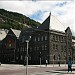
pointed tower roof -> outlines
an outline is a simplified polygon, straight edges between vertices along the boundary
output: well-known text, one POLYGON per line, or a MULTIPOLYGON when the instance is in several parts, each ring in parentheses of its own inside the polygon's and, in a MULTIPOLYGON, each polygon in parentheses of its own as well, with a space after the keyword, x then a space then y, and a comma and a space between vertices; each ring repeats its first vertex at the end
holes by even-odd
POLYGON ((42 24, 42 25, 39 26, 38 29, 43 30, 49 30, 50 24, 50 18, 51 12, 48 17, 46 19, 42 24))
POLYGON ((52 30, 50 29, 61 31, 65 32, 65 28, 64 25, 54 16, 50 14, 52 13, 50 13, 46 20, 43 22, 41 26, 39 26, 39 29, 44 30, 52 30))

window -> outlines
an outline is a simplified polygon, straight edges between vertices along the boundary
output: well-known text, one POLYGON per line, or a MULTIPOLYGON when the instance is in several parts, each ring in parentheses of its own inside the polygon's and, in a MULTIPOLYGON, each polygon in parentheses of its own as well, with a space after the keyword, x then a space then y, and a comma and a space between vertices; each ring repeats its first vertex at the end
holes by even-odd
POLYGON ((58 36, 56 34, 55 40, 58 41, 58 36))
POLYGON ((63 41, 65 42, 65 37, 63 37, 63 41))
POLYGON ((23 56, 21 54, 21 60, 23 60, 23 56))
POLYGON ((43 41, 43 35, 41 38, 41 41, 43 41))
POLYGON ((40 37, 38 37, 38 41, 40 41, 40 37))
POLYGON ((61 38, 62 40, 61 41, 63 42, 63 37, 61 38))
POLYGON ((18 56, 16 58, 18 61, 18 56))
POLYGON ((53 39, 55 42, 55 35, 53 35, 53 39))
POLYGON ((59 41, 61 41, 61 36, 59 36, 59 41))
POLYGON ((36 43, 36 36, 34 40, 36 43))
POLYGON ((63 51, 63 46, 61 44, 61 51, 63 51))
POLYGON ((55 49, 55 44, 53 44, 53 49, 55 49))
POLYGON ((45 40, 47 40, 47 36, 45 36, 45 40))
POLYGON ((58 50, 58 45, 56 45, 56 50, 58 50))
POLYGON ((45 50, 47 50, 47 45, 45 45, 45 50))
POLYGON ((42 45, 42 50, 44 50, 44 45, 42 45))

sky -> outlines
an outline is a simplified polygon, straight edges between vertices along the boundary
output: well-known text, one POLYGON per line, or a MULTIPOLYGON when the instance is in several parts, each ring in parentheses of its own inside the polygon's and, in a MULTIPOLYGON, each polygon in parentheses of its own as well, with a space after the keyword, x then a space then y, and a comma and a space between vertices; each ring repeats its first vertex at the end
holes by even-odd
POLYGON ((43 0, 39 1, 41 0, 31 0, 33 1, 27 0, 19 0, 11 1, 5 0, 7 1, 0 1, 0 9, 6 9, 6 10, 20 13, 29 17, 32 19, 33 19, 41 23, 49 16, 49 15, 51 11, 51 14, 55 16, 62 24, 64 27, 65 28, 67 28, 69 26, 71 29, 73 35, 75 36, 75 24, 74 26, 75 22, 74 24, 75 20, 75 16, 74 18, 75 14, 75 9, 74 11, 75 7, 75 2, 72 0, 71 1, 69 0, 61 1, 63 0, 58 1, 60 0, 56 1, 56 0, 55 1, 43 0))

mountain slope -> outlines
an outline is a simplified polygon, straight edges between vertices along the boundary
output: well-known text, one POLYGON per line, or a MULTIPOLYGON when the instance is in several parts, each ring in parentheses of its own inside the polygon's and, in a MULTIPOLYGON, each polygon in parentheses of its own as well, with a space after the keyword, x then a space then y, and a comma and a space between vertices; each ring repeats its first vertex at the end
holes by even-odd
POLYGON ((28 17, 25 16, 21 14, 15 12, 11 12, 3 9, 0 9, 0 28, 9 29, 9 28, 18 29, 25 29, 27 27, 34 27, 40 25, 40 23, 33 20, 28 17))

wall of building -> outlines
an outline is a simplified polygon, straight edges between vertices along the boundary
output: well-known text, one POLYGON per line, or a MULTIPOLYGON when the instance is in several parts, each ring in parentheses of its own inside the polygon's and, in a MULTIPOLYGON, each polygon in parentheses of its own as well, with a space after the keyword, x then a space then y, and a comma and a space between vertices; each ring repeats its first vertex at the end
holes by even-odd
POLYGON ((65 62, 66 52, 66 38, 65 33, 61 33, 57 32, 57 34, 55 31, 51 31, 50 34, 50 60, 51 62, 55 61, 55 63, 58 63, 59 59, 60 61, 60 62, 64 63, 65 62))

